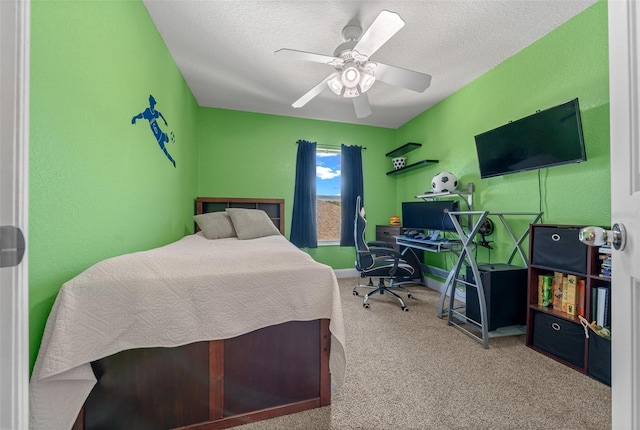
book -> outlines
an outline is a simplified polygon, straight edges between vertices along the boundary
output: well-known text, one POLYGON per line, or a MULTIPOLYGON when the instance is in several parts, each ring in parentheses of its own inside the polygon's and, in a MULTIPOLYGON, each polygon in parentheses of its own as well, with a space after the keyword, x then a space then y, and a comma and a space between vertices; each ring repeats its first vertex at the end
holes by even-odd
POLYGON ((600 270, 599 277, 607 278, 611 278, 611 256, 612 258, 611 249, 611 245, 608 241, 606 244, 599 247, 598 250, 599 254, 598 255, 598 259, 600 263, 600 270))
POLYGON ((564 275, 562 272, 554 272, 553 285, 552 283, 553 293, 553 297, 552 301, 553 309, 560 311, 562 310, 562 287, 564 275))
POLYGON ((538 275, 538 285, 537 283, 538 291, 538 305, 543 306, 543 293, 544 275, 538 275))
POLYGON ((605 327, 609 328, 610 330, 612 322, 611 317, 611 291, 609 288, 609 294, 607 295, 606 306, 607 307, 606 316, 605 327))
POLYGON ((597 293, 596 320, 596 324, 600 326, 605 327, 608 321, 608 317, 607 313, 609 289, 605 287, 596 287, 597 293))
POLYGON ((552 305, 552 299, 553 295, 552 293, 553 275, 539 275, 538 291, 539 295, 538 300, 538 305, 546 307, 552 305))
POLYGON ((575 275, 567 275, 567 279, 566 286, 567 284, 566 295, 566 310, 567 314, 573 315, 577 314, 578 288, 578 282, 580 278, 575 275))
POLYGON ((578 315, 585 316, 586 296, 586 284, 584 279, 578 279, 578 292, 577 307, 577 311, 578 315))
POLYGON ((609 245, 602 245, 602 246, 598 248, 598 252, 604 254, 609 254, 609 256, 612 252, 610 243, 609 245))
POLYGON ((568 313, 567 306, 568 308, 568 295, 567 297, 568 289, 568 276, 564 276, 562 282, 562 290, 561 311, 567 313, 568 313))

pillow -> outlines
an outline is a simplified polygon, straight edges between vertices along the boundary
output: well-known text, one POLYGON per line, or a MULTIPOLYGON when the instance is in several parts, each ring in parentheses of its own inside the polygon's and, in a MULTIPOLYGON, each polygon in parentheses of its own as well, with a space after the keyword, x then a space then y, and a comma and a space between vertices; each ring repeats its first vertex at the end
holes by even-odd
POLYGON ((225 212, 212 212, 193 216, 195 221, 207 239, 216 239, 233 237, 237 236, 236 231, 229 215, 225 212))
POLYGON ((267 214, 264 210, 254 209, 232 208, 225 208, 230 217, 239 239, 250 239, 273 235, 279 235, 280 231, 274 224, 267 214))

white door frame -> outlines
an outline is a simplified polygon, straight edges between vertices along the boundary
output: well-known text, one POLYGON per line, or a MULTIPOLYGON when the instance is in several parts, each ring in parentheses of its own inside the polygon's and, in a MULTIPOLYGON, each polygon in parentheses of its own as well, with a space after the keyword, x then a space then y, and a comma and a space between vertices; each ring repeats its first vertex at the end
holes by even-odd
MULTIPOLYGON (((0 225, 12 225, 20 228, 27 237, 28 203, 29 99, 30 41, 30 0, 0 0, 0 87, 2 96, 0 100, 1 113, 0 122, 0 166, 1 170, 0 205, 0 225)), ((27 429, 29 413, 28 384, 29 380, 28 287, 28 260, 26 252, 22 262, 16 266, 0 268, 0 429, 27 429)))
MULTIPOLYGON (((30 0, 0 0, 0 44, 3 48, 0 54, 3 66, 0 77, 4 86, 8 75, 14 86, 14 97, 7 108, 3 90, 2 104, 3 112, 13 112, 13 140, 7 144, 3 138, 0 144, 4 146, 8 144, 16 149, 12 163, 0 158, 2 169, 11 164, 18 171, 14 177, 14 201, 0 203, 14 205, 15 222, 27 237, 28 201, 29 82, 30 30, 30 0), (13 55, 13 69, 5 67, 7 55, 13 55), (9 46, 10 53, 5 51, 4 46, 9 46)), ((10 345, 2 344, 2 351, 10 350, 8 357, 9 363, 5 363, 5 355, 1 355, 0 368, 1 381, 10 381, 9 386, 0 383, 1 397, 4 401, 6 394, 12 400, 0 402, 0 428, 28 428, 28 376, 29 372, 28 343, 28 250, 23 261, 9 278, 12 285, 9 296, 16 311, 11 315, 0 314, 1 327, 10 327, 16 335, 10 345)), ((640 365, 640 345, 634 344, 623 346, 621 342, 613 341, 613 365, 612 410, 613 428, 640 428, 640 418, 636 409, 640 401, 640 365), (625 376, 633 382, 619 386, 622 370, 617 367, 621 360, 627 367, 625 376)), ((638 45, 631 49, 628 24, 633 13, 634 30, 638 32, 638 10, 630 0, 609 0, 609 31, 610 67, 626 68, 629 78, 634 70, 637 86, 639 60, 637 54, 638 45)), ((630 119, 631 102, 621 103, 612 96, 611 107, 612 153, 613 149, 614 130, 619 124, 613 116, 626 113, 626 121, 635 122, 636 132, 639 118, 630 119)), ((640 319, 636 316, 637 306, 631 314, 617 317, 626 325, 622 333, 640 319)), ((627 85, 627 91, 631 91, 629 79, 624 82, 617 81, 616 85, 627 85)), ((3 274, 0 294, 7 288, 3 274)), ((618 287, 615 279, 613 289, 618 287)))
POLYGON ((627 229, 627 249, 613 252, 612 305, 612 429, 640 429, 640 312, 640 270, 637 263, 640 258, 640 101, 640 58, 638 52, 640 45, 640 9, 634 0, 608 0, 609 32, 610 133, 611 167, 611 191, 612 223, 622 223, 627 229))

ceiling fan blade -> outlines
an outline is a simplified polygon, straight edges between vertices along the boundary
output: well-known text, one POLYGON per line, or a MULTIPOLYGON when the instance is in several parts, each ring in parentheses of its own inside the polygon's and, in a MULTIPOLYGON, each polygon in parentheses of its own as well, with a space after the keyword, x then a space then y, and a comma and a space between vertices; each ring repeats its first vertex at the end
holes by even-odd
POLYGON ((372 112, 367 93, 364 93, 359 96, 352 99, 356 114, 357 118, 364 118, 369 116, 372 112))
POLYGON ((339 73, 334 72, 319 83, 292 104, 292 107, 296 108, 300 108, 307 104, 308 102, 319 94, 327 87, 328 89, 327 82, 339 73))
POLYGON ((382 10, 371 25, 362 36, 353 49, 359 53, 368 57, 372 55, 402 28, 406 24, 397 13, 384 10, 382 10))
POLYGON ((381 63, 378 63, 374 70, 374 75, 377 80, 390 84, 406 88, 418 92, 423 92, 430 86, 431 80, 431 75, 405 69, 381 63))
POLYGON ((281 58, 314 62, 318 63, 329 64, 335 63, 337 61, 342 64, 345 63, 341 59, 331 56, 290 49, 283 48, 274 52, 274 56, 275 55, 281 58))

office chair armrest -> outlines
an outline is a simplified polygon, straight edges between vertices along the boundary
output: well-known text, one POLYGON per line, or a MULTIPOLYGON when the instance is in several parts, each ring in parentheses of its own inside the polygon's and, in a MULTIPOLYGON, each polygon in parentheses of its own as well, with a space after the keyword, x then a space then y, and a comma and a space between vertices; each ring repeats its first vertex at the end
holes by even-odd
POLYGON ((377 248, 370 248, 371 253, 377 256, 388 256, 393 258, 393 266, 389 273, 390 276, 393 277, 398 268, 399 262, 404 261, 401 254, 392 249, 386 248, 377 248))
POLYGON ((396 265, 398 260, 402 259, 402 255, 396 251, 392 248, 383 247, 370 247, 369 249, 370 253, 375 255, 378 256, 388 256, 393 257, 396 261, 396 265))
POLYGON ((370 241, 372 242, 367 242, 367 244, 371 249, 371 247, 384 248, 388 248, 393 249, 393 245, 389 244, 391 243, 380 241, 370 241))

